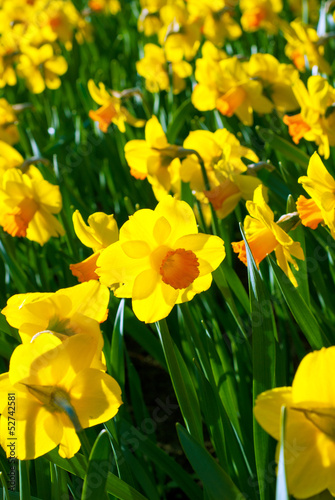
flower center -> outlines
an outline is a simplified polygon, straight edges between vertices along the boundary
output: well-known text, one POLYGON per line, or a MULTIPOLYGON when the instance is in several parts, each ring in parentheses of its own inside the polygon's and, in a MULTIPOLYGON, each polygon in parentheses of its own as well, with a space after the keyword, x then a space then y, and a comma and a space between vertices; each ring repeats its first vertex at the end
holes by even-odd
POLYGON ((28 225, 34 216, 38 208, 38 204, 32 199, 28 198, 24 198, 17 207, 16 207, 10 212, 4 215, 3 220, 3 229, 12 236, 25 237, 28 225))
POLYGON ((199 275, 199 263, 197 257, 191 250, 179 249, 170 251, 165 255, 160 268, 160 272, 163 282, 171 286, 175 289, 186 289, 199 275))
POLYGON ((255 28, 259 27, 260 23, 266 18, 266 10, 260 7, 257 7, 248 12, 246 12, 243 16, 245 20, 247 25, 251 28, 255 28))
POLYGON ((27 387, 28 391, 46 407, 46 409, 52 413, 57 412, 65 412, 69 417, 77 432, 81 430, 81 426, 79 420, 77 416, 69 395, 65 390, 56 386, 44 386, 23 384, 27 387))
POLYGON ((231 89, 223 95, 217 99, 216 104, 217 109, 225 116, 231 117, 235 112, 236 109, 242 104, 245 99, 247 95, 245 91, 242 87, 236 87, 231 89))
POLYGON ((240 191, 238 187, 233 182, 227 179, 223 183, 208 191, 204 191, 204 193, 211 203, 215 210, 219 210, 227 199, 239 193, 240 191))
POLYGON ((291 58, 294 64, 298 70, 304 70, 305 68, 305 59, 304 55, 301 51, 297 49, 298 50, 294 50, 291 55, 291 58))
POLYGON ((301 113, 293 116, 284 115, 283 120, 284 124, 288 125, 289 129, 289 133, 291 136, 295 144, 298 144, 300 140, 311 128, 303 119, 301 113))
POLYGON ((111 124, 113 119, 117 114, 117 112, 113 103, 109 103, 109 104, 104 105, 97 110, 96 111, 90 110, 89 113, 89 117, 95 121, 98 121, 100 130, 106 133, 109 125, 111 124))

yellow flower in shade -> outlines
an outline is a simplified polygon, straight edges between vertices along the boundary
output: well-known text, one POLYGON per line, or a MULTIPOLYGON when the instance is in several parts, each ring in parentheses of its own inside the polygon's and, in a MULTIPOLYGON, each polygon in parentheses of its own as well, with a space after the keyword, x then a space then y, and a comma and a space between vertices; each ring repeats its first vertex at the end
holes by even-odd
POLYGON ((291 59, 299 71, 304 71, 306 66, 305 57, 307 58, 310 68, 314 66, 318 66, 320 72, 330 74, 331 70, 329 63, 323 58, 324 48, 322 45, 318 45, 319 37, 315 29, 303 25, 300 21, 294 21, 287 25, 283 25, 283 33, 288 43, 285 48, 285 53, 289 59, 291 59))
POLYGON ((45 44, 39 48, 27 45, 21 45, 21 54, 17 66, 17 71, 18 75, 24 78, 27 86, 31 92, 38 94, 44 91, 45 87, 52 89, 56 89, 60 87, 61 83, 59 76, 65 74, 68 68, 66 60, 63 56, 55 56, 53 48, 51 44, 45 44))
POLYGON ((77 277, 80 282, 99 279, 98 275, 95 273, 96 267, 96 261, 103 249, 118 240, 118 227, 113 215, 108 215, 102 212, 97 212, 89 216, 88 221, 88 225, 85 224, 80 212, 76 210, 73 215, 73 223, 76 234, 81 242, 86 246, 92 249, 94 253, 82 262, 70 265, 70 269, 73 275, 77 277))
POLYGON ((17 143, 19 140, 19 135, 18 130, 16 125, 17 119, 16 114, 13 107, 9 104, 7 100, 1 97, 0 102, 0 140, 5 142, 11 145, 17 143))
POLYGON ((251 150, 242 146, 236 137, 225 129, 220 129, 213 133, 208 131, 197 131, 191 132, 184 142, 184 149, 197 151, 204 163, 211 190, 205 190, 205 185, 199 159, 194 153, 182 161, 180 176, 184 182, 190 182, 190 187, 200 201, 207 203, 210 201, 217 213, 218 217, 223 218, 233 211, 241 199, 252 199, 254 190, 262 182, 254 176, 244 175, 248 169, 240 158, 244 157, 254 162, 258 162, 258 156, 251 150))
POLYGON ((14 68, 14 64, 15 54, 14 49, 8 48, 2 44, 0 47, 0 89, 8 85, 12 86, 16 85, 17 81, 16 73, 14 68))
MULTIPOLYGON (((280 437, 280 415, 282 406, 286 406, 285 447, 285 462, 286 476, 289 493, 299 499, 311 498, 325 490, 329 490, 332 496, 335 495, 335 437, 334 430, 335 408, 335 392, 333 372, 335 364, 335 347, 329 347, 310 353, 304 357, 299 366, 293 380, 292 387, 282 387, 267 391, 258 396, 254 410, 254 414, 257 421, 272 437, 279 441, 280 437)), ((280 453, 277 448, 277 458, 280 453)))
POLYGON ((260 29, 264 29, 270 33, 277 33, 280 22, 280 19, 277 14, 282 11, 283 5, 281 0, 240 0, 239 6, 242 12, 241 23, 244 30, 248 32, 252 32, 260 29))
POLYGON ((62 200, 59 187, 51 184, 43 178, 37 169, 34 170, 34 176, 31 177, 27 174, 23 174, 21 170, 15 168, 11 168, 4 173, 0 185, 0 224, 6 232, 12 236, 25 237, 42 245, 48 241, 52 235, 56 237, 64 234, 64 230, 62 226, 53 215, 59 213, 62 207, 62 200))
MULTIPOLYGON (((265 201, 263 191, 263 186, 259 186, 255 191, 253 201, 247 201, 246 207, 250 215, 245 217, 244 224, 244 229, 247 241, 257 266, 266 256, 275 251, 277 262, 279 266, 289 278, 294 286, 297 286, 297 282, 289 265, 292 264, 297 271, 298 266, 293 257, 304 261, 304 254, 299 242, 295 242, 277 223, 281 221, 274 222, 274 215, 272 211, 265 201)), ((244 240, 232 243, 234 252, 238 253, 239 259, 247 265, 246 250, 244 240)))
POLYGON ((155 195, 158 201, 171 190, 175 192, 180 192, 180 179, 179 175, 180 165, 180 161, 178 157, 178 146, 170 145, 167 140, 164 132, 156 116, 153 116, 147 123, 145 129, 145 140, 131 140, 125 146, 125 156, 131 170, 130 171, 135 178, 142 179, 147 178, 153 188, 155 195))
POLYGON ((292 89, 301 108, 300 114, 291 116, 285 115, 283 119, 284 123, 289 126, 289 133, 296 144, 303 138, 309 141, 314 141, 319 147, 318 152, 327 159, 330 153, 329 147, 335 144, 335 114, 329 111, 335 102, 335 90, 323 77, 315 75, 309 78, 307 84, 307 89, 301 80, 297 80, 293 85, 292 89))
POLYGON ((199 234, 194 214, 189 205, 166 195, 158 204, 155 210, 144 209, 135 212, 121 228, 119 241, 110 246, 101 253, 97 263, 101 282, 109 286, 118 283, 122 285, 114 292, 116 296, 132 298, 132 305, 135 315, 142 321, 149 323, 165 318, 170 312, 175 304, 191 300, 197 294, 210 288, 212 277, 211 272, 217 268, 225 257, 224 243, 219 237, 205 234, 199 234))
POLYGON ((66 341, 76 335, 84 335, 93 340, 95 345, 92 367, 105 370, 105 364, 101 354, 103 346, 103 340, 99 323, 106 320, 108 310, 107 310, 110 294, 108 289, 95 280, 72 287, 59 290, 55 293, 31 293, 14 295, 8 300, 7 305, 2 311, 10 325, 18 329, 22 342, 27 343, 34 341, 41 335, 45 333, 58 338, 62 341, 66 341))
POLYGON ((99 82, 99 88, 96 86, 93 80, 89 80, 88 85, 88 89, 94 101, 101 106, 98 110, 89 112, 89 117, 93 120, 98 122, 100 130, 106 133, 110 124, 114 123, 122 133, 126 131, 125 122, 135 127, 143 127, 145 124, 145 120, 139 119, 131 115, 129 111, 124 106, 123 107, 121 97, 114 96, 112 91, 108 92, 103 83, 99 82))
POLYGON ((120 387, 114 379, 99 369, 92 368, 91 364, 94 353, 94 342, 89 340, 86 335, 77 335, 62 343, 57 337, 42 333, 33 343, 22 344, 15 349, 11 357, 9 371, 0 376, 1 444, 10 457, 10 449, 8 445, 8 415, 8 393, 15 393, 15 417, 16 457, 21 460, 34 459, 50 451, 59 445, 59 454, 65 458, 72 458, 80 448, 80 441, 76 433, 82 429, 105 422, 114 417, 122 403, 120 387))
MULTIPOLYGON (((138 74, 145 78, 145 87, 149 92, 154 93, 164 90, 169 90, 170 84, 168 70, 168 63, 165 54, 164 49, 154 44, 148 44, 144 45, 144 57, 135 63, 138 74)), ((192 73, 192 66, 183 60, 171 63, 172 77, 173 91, 176 95, 186 88, 185 78, 189 77, 192 73)))
POLYGON ((232 9, 228 7, 225 0, 218 0, 214 1, 208 0, 188 0, 187 7, 190 13, 191 19, 195 21, 201 18, 203 23, 202 31, 207 40, 218 46, 222 46, 227 38, 231 40, 234 40, 240 37, 243 32, 237 22, 232 18, 232 9))
POLYGON ((273 105, 270 100, 263 95, 263 87, 260 81, 250 78, 247 73, 242 63, 235 57, 221 60, 217 65, 215 79, 213 81, 213 73, 208 74, 206 71, 206 66, 197 66, 195 77, 199 83, 195 87, 192 94, 192 102, 195 107, 201 111, 208 111, 216 108, 225 116, 230 117, 235 114, 245 125, 252 125, 253 121, 253 110, 261 114, 269 113, 273 110, 273 105))
POLYGON ((275 57, 269 54, 264 54, 258 53, 252 55, 248 63, 245 63, 245 67, 250 77, 260 79, 264 88, 271 97, 271 99, 274 103, 277 110, 282 113, 283 112, 293 111, 299 108, 298 102, 292 89, 292 85, 299 79, 299 72, 292 65, 280 63, 275 57))
POLYGON ((335 180, 328 172, 319 155, 315 152, 310 159, 307 172, 307 176, 303 176, 298 179, 307 193, 311 196, 311 200, 307 200, 302 196, 298 201, 297 208, 303 224, 315 230, 319 222, 324 222, 329 228, 333 237, 335 238, 335 180), (314 211, 313 215, 309 212, 314 211))

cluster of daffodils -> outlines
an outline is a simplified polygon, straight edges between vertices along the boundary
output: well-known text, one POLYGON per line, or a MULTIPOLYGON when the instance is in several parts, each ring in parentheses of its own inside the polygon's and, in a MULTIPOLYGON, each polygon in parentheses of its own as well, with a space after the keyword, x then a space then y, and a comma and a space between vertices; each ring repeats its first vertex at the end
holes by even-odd
POLYGON ((104 342, 99 324, 106 319, 109 296, 108 289, 97 282, 91 281, 66 289, 62 289, 55 293, 35 293, 15 295, 8 302, 7 306, 2 311, 10 325, 17 328, 22 342, 14 351, 10 360, 9 371, 0 376, 0 443, 10 457, 8 438, 14 434, 8 435, 11 408, 8 404, 8 394, 15 394, 15 433, 17 458, 23 460, 37 458, 59 446, 59 454, 65 458, 72 458, 81 446, 78 434, 83 429, 106 421, 114 417, 122 403, 119 384, 106 371, 105 359, 102 350, 104 342))
POLYGON ((116 14, 120 9, 120 3, 116 0, 91 0, 86 11, 80 12, 71 0, 39 0, 35 1, 23 0, 2 0, 1 5, 0 30, 0 87, 13 86, 17 84, 17 77, 24 79, 26 85, 30 91, 36 94, 43 92, 45 88, 56 89, 60 87, 61 83, 60 77, 67 72, 68 66, 66 59, 62 54, 62 46, 69 52, 72 48, 74 39, 80 44, 92 38, 92 26, 86 18, 91 13, 102 12, 116 14))

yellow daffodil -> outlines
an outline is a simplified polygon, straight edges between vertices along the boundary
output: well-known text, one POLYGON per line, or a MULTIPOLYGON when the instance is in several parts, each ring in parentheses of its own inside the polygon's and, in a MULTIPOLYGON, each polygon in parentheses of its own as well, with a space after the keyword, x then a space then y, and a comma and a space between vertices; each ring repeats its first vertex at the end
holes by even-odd
POLYGON ((109 286, 115 283, 121 283, 120 287, 114 292, 117 297, 131 297, 134 313, 142 321, 149 323, 165 318, 170 312, 175 304, 191 300, 194 295, 208 289, 212 280, 211 272, 217 268, 225 257, 224 242, 218 237, 205 234, 199 234, 194 214, 189 205, 166 195, 158 204, 155 210, 144 209, 135 212, 121 228, 119 241, 110 246, 101 253, 97 263, 101 282, 109 286))
POLYGON ((148 37, 158 33, 162 27, 163 23, 160 18, 160 12, 162 7, 167 4, 167 0, 140 0, 141 7, 142 9, 139 17, 137 26, 139 32, 144 32, 145 36, 148 37))
MULTIPOLYGON (((169 90, 170 84, 168 70, 168 63, 165 54, 164 49, 154 44, 148 44, 144 45, 144 57, 135 63, 138 74, 145 78, 145 87, 149 92, 154 93, 164 90, 169 90)), ((192 73, 192 68, 190 64, 183 60, 171 63, 173 91, 176 95, 186 88, 185 78, 189 77, 192 73)))
POLYGON ((55 293, 38 293, 18 294, 13 296, 8 300, 7 305, 2 311, 10 325, 18 329, 21 339, 23 343, 33 342, 41 335, 46 333, 57 338, 64 342, 76 335, 84 335, 91 341, 93 352, 92 367, 105 371, 105 361, 102 355, 103 339, 100 329, 99 323, 106 319, 109 299, 109 289, 96 281, 91 281, 76 286, 59 290, 55 293), (94 348, 92 343, 94 340, 94 348))
MULTIPOLYGON (((274 215, 272 211, 265 201, 263 191, 263 186, 259 186, 255 191, 253 201, 247 201, 246 206, 250 216, 246 216, 244 223, 244 229, 247 240, 257 266, 266 256, 275 251, 277 262, 279 266, 289 278, 294 286, 297 286, 297 282, 289 265, 292 264, 296 270, 299 267, 293 257, 304 261, 304 254, 299 242, 295 242, 277 223, 281 221, 274 222, 274 215)), ((234 252, 238 253, 239 259, 247 265, 246 250, 244 240, 232 243, 234 252)))
POLYGON ((202 111, 217 109, 225 116, 230 117, 235 114, 245 125, 252 125, 253 121, 253 110, 261 114, 270 113, 273 108, 271 101, 263 95, 263 87, 260 81, 250 78, 247 73, 242 63, 235 57, 221 60, 217 65, 215 79, 213 81, 213 73, 208 74, 205 67, 197 66, 195 77, 199 83, 195 87, 192 94, 192 102, 196 108, 202 111))
POLYGON ((277 110, 282 113, 284 112, 293 111, 299 108, 298 102, 292 89, 292 85, 299 79, 299 73, 292 65, 280 63, 275 57, 269 54, 264 54, 258 53, 252 55, 248 63, 245 63, 245 67, 250 77, 260 79, 264 88, 270 96, 275 105, 277 110))
POLYGON ((45 41, 52 42, 57 40, 63 43, 68 50, 72 50, 72 42, 74 31, 78 27, 81 16, 80 14, 71 1, 65 0, 54 0, 45 5, 44 9, 38 12, 38 23, 40 31, 40 35, 45 41))
POLYGON ((88 221, 88 225, 85 224, 80 212, 76 210, 73 215, 73 223, 76 234, 80 241, 87 247, 92 249, 94 253, 82 262, 70 265, 70 269, 73 275, 77 277, 79 282, 99 279, 98 275, 95 273, 96 267, 96 261, 103 249, 118 240, 118 227, 113 215, 108 215, 102 212, 97 212, 89 216, 88 221))
POLYGON ((302 195, 297 199, 296 206, 297 210, 300 218, 303 225, 312 229, 316 229, 319 224, 324 222, 324 218, 322 212, 317 205, 313 199, 308 199, 302 195))
POLYGON ((88 89, 94 101, 101 106, 97 111, 90 110, 89 115, 90 118, 99 123, 100 130, 106 133, 110 124, 114 123, 122 133, 126 131, 125 124, 126 122, 135 127, 143 127, 145 124, 145 120, 135 118, 130 113, 122 104, 121 97, 114 96, 112 91, 108 92, 103 83, 99 82, 99 88, 96 86, 93 80, 89 80, 88 85, 88 89))
POLYGON ((125 157, 131 169, 131 173, 135 178, 142 179, 148 178, 148 180, 152 186, 156 197, 158 201, 171 191, 180 192, 180 179, 179 175, 180 165, 180 161, 178 157, 178 147, 168 143, 164 132, 156 116, 153 116, 147 123, 145 129, 145 140, 131 140, 125 146, 125 157))
POLYGON ((5 142, 11 145, 17 143, 19 140, 19 135, 18 130, 16 125, 17 119, 16 113, 14 110, 13 106, 10 105, 6 99, 2 98, 0 100, 0 140, 5 142))
POLYGON ((240 37, 243 32, 237 22, 232 18, 232 9, 227 6, 225 0, 218 0, 214 1, 208 0, 188 0, 187 7, 190 13, 192 22, 194 20, 202 19, 202 31, 205 38, 218 46, 222 46, 227 38, 233 40, 234 40, 240 37))
POLYGON ((15 349, 11 357, 9 371, 0 376, 1 444, 9 456, 8 439, 8 393, 14 393, 16 402, 15 419, 16 457, 21 460, 34 459, 50 451, 59 445, 59 454, 65 458, 71 458, 80 449, 80 442, 77 434, 81 429, 102 423, 114 417, 122 403, 120 387, 114 379, 102 371, 91 366, 92 359, 94 355, 94 342, 85 335, 77 335, 64 342, 54 336, 42 334, 32 343, 22 344, 15 349))
POLYGON ((318 223, 324 221, 329 228, 333 237, 335 237, 335 179, 330 175, 318 154, 314 153, 309 162, 307 176, 302 176, 297 180, 311 197, 311 200, 300 199, 300 202, 297 207, 303 224, 314 229, 317 227, 318 223), (310 213, 311 209, 313 212, 313 218, 310 213))
POLYGON ((226 217, 236 206, 241 199, 252 199, 254 190, 262 182, 256 177, 241 174, 247 173, 247 168, 241 158, 245 157, 254 162, 258 162, 258 156, 251 150, 242 146, 236 137, 225 129, 220 129, 213 133, 208 131, 197 131, 191 132, 184 142, 184 149, 193 150, 197 152, 203 160, 210 186, 210 190, 206 190, 199 159, 194 153, 182 161, 180 176, 184 182, 190 182, 190 187, 200 201, 207 203, 210 201, 220 218, 226 217))
POLYGON ((335 115, 332 111, 332 107, 335 102, 335 90, 323 77, 316 75, 309 78, 307 84, 307 90, 301 79, 294 82, 292 89, 301 108, 300 114, 292 116, 285 115, 283 119, 284 123, 289 126, 289 133, 296 144, 303 138, 309 141, 314 141, 319 147, 318 152, 327 159, 330 153, 329 147, 335 144, 335 115))
POLYGON ((283 5, 281 0, 240 0, 239 6, 242 12, 241 23, 244 30, 251 32, 255 31, 259 29, 264 29, 270 33, 277 33, 278 29, 278 24, 280 23, 280 19, 277 14, 282 11, 283 5))
POLYGON ((21 45, 21 53, 17 67, 17 71, 18 75, 24 78, 28 87, 33 93, 38 94, 42 92, 46 87, 50 89, 58 89, 61 84, 60 76, 66 73, 68 67, 65 58, 62 56, 55 56, 53 48, 51 44, 46 44, 38 48, 27 45, 21 45), (44 71, 40 71, 42 67, 44 71))
POLYGON ((330 74, 331 70, 329 63, 323 58, 324 47, 317 43, 319 39, 317 32, 312 28, 305 26, 300 21, 293 21, 288 25, 283 27, 283 33, 288 43, 285 48, 285 53, 293 62, 299 71, 305 71, 305 56, 307 59, 311 69, 314 65, 318 66, 320 72, 330 74))
POLYGON ((0 189, 0 206, 1 210, 0 223, 4 230, 12 236, 25 237, 42 245, 48 241, 52 235, 56 237, 64 234, 64 229, 53 214, 59 213, 62 207, 62 200, 59 187, 51 184, 43 178, 36 168, 33 178, 16 168, 11 168, 4 173, 1 180, 0 189))
POLYGON ((182 0, 174 0, 161 8, 159 14, 163 25, 158 35, 160 45, 164 47, 167 60, 173 62, 179 62, 184 59, 188 61, 194 58, 200 45, 201 35, 201 24, 200 20, 191 19, 187 10, 186 3, 182 0))
POLYGON ((121 5, 119 1, 120 0, 89 0, 88 5, 91 10, 95 12, 100 12, 109 13, 113 15, 115 15, 119 12, 121 11, 121 5))
POLYGON ((293 380, 292 387, 281 387, 264 392, 258 396, 254 410, 255 417, 259 424, 275 439, 279 441, 280 437, 280 415, 282 406, 286 406, 285 445, 285 462, 286 476, 289 493, 299 499, 311 498, 327 489, 333 497, 335 493, 335 447, 334 424, 335 402, 335 388, 333 384, 334 377, 332 376, 335 360, 335 347, 331 347, 312 352, 304 357, 299 366, 293 380))

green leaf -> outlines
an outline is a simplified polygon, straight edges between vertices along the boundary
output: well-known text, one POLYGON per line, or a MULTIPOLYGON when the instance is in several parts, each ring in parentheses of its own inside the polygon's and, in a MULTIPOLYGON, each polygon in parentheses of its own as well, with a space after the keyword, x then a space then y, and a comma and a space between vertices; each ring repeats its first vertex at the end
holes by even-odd
MULTIPOLYGON (((126 439, 126 436, 133 448, 133 443, 141 453, 149 458, 156 466, 160 468, 162 472, 172 478, 177 485, 182 489, 187 496, 193 500, 201 500, 202 496, 201 491, 192 479, 187 473, 175 460, 165 453, 162 449, 158 447, 146 436, 136 429, 136 435, 138 438, 134 444, 135 438, 132 433, 134 428, 125 420, 123 418, 121 427, 122 433, 126 439)), ((168 413, 164 415, 160 416, 161 421, 168 419, 170 410, 168 408, 168 413)), ((158 407, 161 413, 164 410, 160 407, 158 407)))
MULTIPOLYGON (((83 479, 85 478, 87 466, 86 465, 86 461, 84 456, 78 453, 72 459, 65 459, 60 457, 57 450, 53 450, 45 455, 45 458, 49 460, 65 470, 83 479)), ((108 472, 106 483, 106 490, 120 500, 146 500, 148 499, 112 473, 108 472)))
POLYGON ((270 144, 273 149, 283 154, 285 158, 294 162, 307 169, 309 163, 309 159, 308 155, 288 141, 282 138, 277 135, 272 131, 268 129, 264 129, 256 126, 256 131, 263 141, 264 140, 267 144, 270 144))
POLYGON ((122 393, 124 389, 125 377, 124 348, 124 343, 123 339, 124 331, 124 317, 125 301, 126 300, 122 299, 119 304, 114 323, 112 339, 110 356, 111 370, 111 375, 116 378, 121 387, 122 393))
POLYGON ((103 429, 98 436, 92 448, 89 458, 87 471, 85 475, 81 500, 92 500, 99 499, 103 500, 107 498, 106 493, 106 485, 108 470, 110 459, 111 449, 107 431, 103 429))
POLYGON ((177 423, 177 431, 183 449, 188 459, 196 473, 202 482, 211 500, 242 500, 245 498, 227 474, 217 463, 211 455, 197 442, 196 442, 183 426, 177 423))
POLYGON ((188 371, 186 364, 179 351, 172 339, 165 320, 156 323, 157 331, 161 341, 170 375, 175 392, 184 420, 189 431, 199 442, 203 442, 202 426, 199 402, 193 383, 192 379, 188 371))
MULTIPOLYGON (((246 247, 251 313, 252 335, 253 339, 252 346, 253 374, 253 402, 260 393, 275 386, 275 369, 276 357, 275 340, 276 330, 271 301, 261 274, 257 267, 250 249, 242 227, 241 231, 246 247)), ((270 483, 263 481, 264 472, 271 458, 272 451, 270 436, 254 421, 254 442, 257 474, 259 481, 261 500, 273 498, 270 483)))
POLYGON ((29 461, 23 461, 19 460, 18 462, 19 476, 19 484, 20 500, 30 500, 31 496, 30 495, 30 482, 29 478, 28 469, 29 461))
POLYGON ((294 317, 309 343, 313 349, 319 349, 324 346, 330 346, 331 344, 325 333, 321 329, 310 309, 282 270, 277 265, 272 258, 269 258, 269 262, 276 278, 278 284, 289 308, 294 317))

